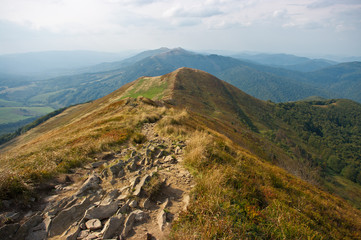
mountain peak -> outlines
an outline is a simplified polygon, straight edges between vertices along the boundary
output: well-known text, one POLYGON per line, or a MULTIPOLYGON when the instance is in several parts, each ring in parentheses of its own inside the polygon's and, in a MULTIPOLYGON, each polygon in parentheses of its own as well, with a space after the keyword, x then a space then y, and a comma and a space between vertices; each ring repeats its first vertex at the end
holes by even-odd
POLYGON ((248 118, 246 113, 253 115, 254 112, 261 112, 268 107, 266 103, 251 96, 231 85, 202 70, 185 67, 181 67, 174 71, 164 75, 155 77, 142 77, 131 83, 127 89, 121 94, 121 98, 130 97, 135 98, 141 96, 149 98, 153 100, 161 100, 172 105, 188 109, 206 116, 213 116, 217 115, 219 118, 226 119, 231 122, 241 119, 246 126, 253 130, 258 131, 250 119, 248 118))
POLYGON ((181 67, 179 68, 172 72, 172 73, 176 74, 183 73, 195 73, 193 74, 200 73, 205 73, 209 75, 212 75, 204 71, 197 69, 186 67, 181 67))
POLYGON ((172 55, 176 55, 191 54, 191 52, 184 49, 180 47, 171 49, 168 51, 163 52, 159 54, 159 56, 164 57, 170 56, 172 55))

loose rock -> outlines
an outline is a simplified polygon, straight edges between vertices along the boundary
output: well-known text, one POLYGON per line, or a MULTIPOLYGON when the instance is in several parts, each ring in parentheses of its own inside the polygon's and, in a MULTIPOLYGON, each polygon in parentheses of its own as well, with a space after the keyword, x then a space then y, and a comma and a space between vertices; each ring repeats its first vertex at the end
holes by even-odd
POLYGON ((141 221, 145 220, 148 216, 148 214, 143 211, 138 209, 138 210, 133 211, 132 213, 136 214, 135 215, 135 221, 141 222, 141 221))
POLYGON ((160 230, 163 231, 166 223, 166 211, 165 213, 164 209, 161 209, 158 214, 157 219, 160 230))
POLYGON ((150 209, 151 207, 151 202, 148 197, 143 203, 144 204, 142 204, 144 209, 150 209))
POLYGON ((87 237, 89 234, 89 230, 82 230, 84 231, 80 231, 80 233, 78 235, 78 239, 82 239, 87 237))
POLYGON ((138 204, 137 200, 131 200, 129 204, 130 207, 134 208, 138 206, 138 204))
POLYGON ((92 231, 95 230, 99 229, 103 226, 102 225, 99 219, 90 219, 92 220, 88 220, 85 224, 87 228, 88 229, 92 231))

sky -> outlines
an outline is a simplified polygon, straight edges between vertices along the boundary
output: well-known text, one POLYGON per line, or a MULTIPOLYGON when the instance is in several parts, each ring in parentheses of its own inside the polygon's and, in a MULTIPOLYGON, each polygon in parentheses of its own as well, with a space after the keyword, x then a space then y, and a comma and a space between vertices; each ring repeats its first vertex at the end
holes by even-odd
POLYGON ((361 56, 361 0, 203 0, 49 0, 0 0, 0 54, 58 50, 88 50, 114 52, 130 50, 180 47, 190 50, 222 50, 238 52, 243 51, 296 54, 306 56, 328 55, 351 56, 361 56))

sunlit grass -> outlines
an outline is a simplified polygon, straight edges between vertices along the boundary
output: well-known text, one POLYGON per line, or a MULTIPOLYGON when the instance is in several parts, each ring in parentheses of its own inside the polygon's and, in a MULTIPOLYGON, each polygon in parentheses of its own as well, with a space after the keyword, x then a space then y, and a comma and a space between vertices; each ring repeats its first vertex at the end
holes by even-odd
POLYGON ((94 161, 96 153, 107 151, 119 151, 123 145, 127 143, 131 140, 129 144, 140 144, 146 140, 143 135, 138 132, 140 125, 146 122, 153 122, 158 120, 164 112, 164 108, 150 105, 142 102, 141 100, 137 101, 138 107, 135 109, 122 100, 121 101, 110 103, 83 116, 76 118, 60 127, 48 131, 12 149, 1 155, 0 163, 1 169, 0 195, 1 199, 10 198, 26 190, 31 190, 31 185, 50 178, 61 172, 67 172, 71 169, 81 166, 85 163, 94 161))
POLYGON ((140 79, 139 79, 135 86, 125 94, 122 98, 130 97, 132 98, 136 98, 140 96, 142 96, 151 99, 160 99, 164 96, 164 92, 168 87, 168 83, 167 81, 161 82, 160 81, 154 82, 150 82, 151 78, 147 78, 145 77, 140 79), (143 83, 149 81, 149 85, 146 84, 148 83, 143 83))
POLYGON ((173 109, 157 123, 157 127, 161 133, 173 138, 177 138, 175 131, 168 132, 169 127, 176 127, 183 130, 183 136, 187 136, 187 145, 184 160, 185 165, 195 177, 196 185, 192 192, 190 205, 187 211, 182 213, 179 218, 173 226, 171 238, 176 239, 356 239, 360 237, 361 231, 361 213, 355 209, 343 200, 327 193, 308 183, 291 175, 284 170, 263 160, 241 147, 235 145, 224 136, 209 129, 206 121, 191 113, 183 114, 178 110, 173 109), (174 121, 180 115, 184 116, 181 121, 174 121))

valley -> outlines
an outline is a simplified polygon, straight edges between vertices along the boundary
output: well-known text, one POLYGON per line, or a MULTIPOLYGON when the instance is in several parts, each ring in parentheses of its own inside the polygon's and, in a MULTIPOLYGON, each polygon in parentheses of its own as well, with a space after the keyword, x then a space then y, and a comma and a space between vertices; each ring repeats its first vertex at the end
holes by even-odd
MULTIPOLYGON (((231 57, 212 54, 201 54, 185 50, 181 48, 169 49, 167 47, 143 52, 131 57, 118 61, 101 63, 93 66, 72 69, 44 79, 31 75, 17 75, 13 73, 0 73, 0 107, 43 107, 43 112, 34 114, 34 118, 29 118, 20 112, 14 115, 10 122, 0 121, 1 134, 13 132, 19 127, 32 121, 35 117, 39 117, 56 109, 90 101, 104 96, 114 91, 123 85, 143 76, 156 76, 165 74, 182 67, 194 68, 206 71, 228 82, 256 98, 278 102, 297 101, 313 96, 317 96, 325 98, 345 98, 361 102, 359 93, 361 89, 359 83, 361 67, 360 62, 340 63, 323 60, 324 65, 310 70, 296 71, 297 69, 287 68, 288 64, 308 64, 315 66, 311 59, 285 55, 257 55, 252 57, 243 55, 231 57), (272 61, 276 64, 270 66, 272 61)), ((110 55, 109 59, 116 57, 110 55)))

